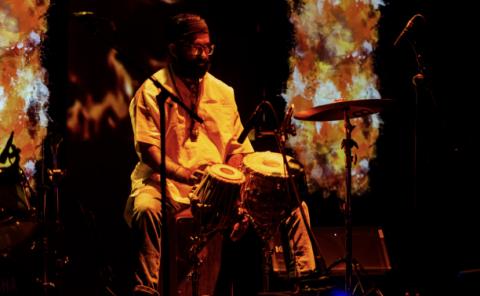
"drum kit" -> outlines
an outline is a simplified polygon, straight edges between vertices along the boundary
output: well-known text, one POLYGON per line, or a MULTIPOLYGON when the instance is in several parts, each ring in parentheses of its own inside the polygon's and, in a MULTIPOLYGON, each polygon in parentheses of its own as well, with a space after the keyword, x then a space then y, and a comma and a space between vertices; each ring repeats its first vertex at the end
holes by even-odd
MULTIPOLYGON (((56 156, 58 144, 52 145, 54 167, 48 170, 48 175, 54 190, 55 198, 55 229, 50 229, 51 225, 50 216, 48 211, 47 190, 43 191, 42 202, 42 208, 36 208, 35 205, 40 205, 38 193, 34 191, 20 164, 20 149, 13 144, 13 131, 0 155, 0 266, 6 266, 11 265, 6 276, 19 276, 27 278, 35 277, 35 287, 18 287, 16 278, 6 280, 12 282, 15 292, 30 293, 30 289, 36 293, 41 289, 44 295, 48 295, 55 286, 51 273, 58 275, 58 270, 50 270, 50 264, 58 267, 62 264, 66 263, 65 258, 60 258, 58 248, 49 242, 56 235, 60 225, 59 210, 59 201, 58 182, 63 171, 56 166, 56 156), (37 255, 42 255, 41 275, 28 260, 38 260, 37 255), (17 271, 17 269, 28 269, 28 272, 23 270, 17 271)), ((0 272, 0 282, 3 283, 2 275, 0 272)), ((47 184, 45 180, 41 180, 43 184, 47 184)))
POLYGON ((28 240, 36 228, 36 224, 33 218, 33 208, 30 203, 32 192, 28 186, 28 182, 19 165, 20 155, 20 151, 13 143, 13 131, 0 155, 0 253, 3 258, 11 257, 14 252, 18 250, 23 243, 28 240))
POLYGON ((32 259, 32 250, 35 245, 34 239, 38 231, 39 226, 35 214, 34 208, 31 202, 33 193, 28 183, 28 180, 20 166, 20 150, 13 143, 13 131, 0 154, 0 294, 17 295, 17 292, 27 293, 25 286, 24 281, 28 281, 32 268, 30 260, 32 259))
MULTIPOLYGON (((202 180, 194 189, 190 196, 192 203, 192 211, 194 218, 200 226, 200 237, 205 237, 214 232, 225 229, 230 225, 238 205, 244 209, 250 221, 263 241, 269 240, 277 229, 282 220, 286 219, 294 208, 299 206, 298 199, 294 197, 294 192, 298 194, 296 186, 302 185, 305 181, 302 165, 292 157, 276 152, 266 151, 250 153, 244 157, 242 168, 238 169, 225 164, 216 164, 208 167, 202 180)), ((346 193, 345 214, 346 250, 344 259, 346 264, 345 285, 346 294, 350 296, 352 291, 352 233, 351 210, 351 171, 352 161, 351 148, 357 145, 351 137, 351 133, 354 127, 350 122, 350 118, 365 116, 379 112, 391 104, 391 100, 384 99, 380 100, 366 100, 338 101, 331 104, 316 107, 298 112, 292 116, 298 120, 311 121, 327 121, 344 120, 346 138, 342 142, 342 148, 346 154, 345 169, 346 193)))

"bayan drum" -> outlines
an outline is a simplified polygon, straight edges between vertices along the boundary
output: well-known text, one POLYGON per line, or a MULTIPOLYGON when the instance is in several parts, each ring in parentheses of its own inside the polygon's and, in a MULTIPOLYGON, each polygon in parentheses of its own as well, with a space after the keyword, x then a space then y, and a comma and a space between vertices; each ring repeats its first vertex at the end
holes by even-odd
MULTIPOLYGON (((243 162, 244 173, 246 180, 242 187, 241 198, 243 206, 251 217, 256 226, 264 229, 278 226, 279 222, 283 219, 286 218, 297 204, 297 201, 288 179, 288 175, 285 168, 282 154, 268 151, 264 152, 255 152, 244 157, 243 162)), ((287 155, 287 159, 294 182, 298 185, 305 185, 305 176, 303 172, 303 167, 293 158, 287 155)))
POLYGON ((196 222, 198 223, 203 231, 211 231, 224 228, 228 226, 228 222, 235 213, 236 208, 236 204, 240 196, 241 185, 245 182, 245 177, 242 172, 231 166, 224 164, 215 164, 208 167, 200 183, 195 187, 190 195, 192 206, 192 213, 196 222))

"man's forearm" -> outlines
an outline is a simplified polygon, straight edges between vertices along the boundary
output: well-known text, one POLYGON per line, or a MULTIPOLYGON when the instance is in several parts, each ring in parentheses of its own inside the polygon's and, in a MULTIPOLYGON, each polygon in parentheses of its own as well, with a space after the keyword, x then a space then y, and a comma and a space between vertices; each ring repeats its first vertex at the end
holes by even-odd
MULTIPOLYGON (((156 172, 160 173, 161 156, 160 150, 157 146, 145 143, 139 143, 143 161, 152 168, 156 172)), ((186 168, 172 161, 170 157, 166 156, 165 159, 166 177, 181 182, 188 183, 191 176, 192 172, 186 168)))
POLYGON ((236 168, 239 169, 242 165, 244 155, 239 153, 237 154, 231 154, 227 159, 227 164, 236 168))

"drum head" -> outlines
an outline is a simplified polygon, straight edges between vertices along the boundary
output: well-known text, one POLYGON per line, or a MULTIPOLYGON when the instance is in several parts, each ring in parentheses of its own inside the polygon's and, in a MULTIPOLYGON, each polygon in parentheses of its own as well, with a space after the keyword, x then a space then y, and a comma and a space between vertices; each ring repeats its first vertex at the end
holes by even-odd
MULTIPOLYGON (((246 168, 257 173, 261 174, 265 176, 270 176, 274 177, 287 178, 287 173, 285 170, 282 154, 274 152, 267 151, 263 152, 257 152, 247 155, 243 159, 243 163, 246 168)), ((300 165, 291 157, 287 156, 287 160, 289 165, 292 169, 297 171, 301 169, 300 165)))
POLYGON ((245 177, 243 173, 237 169, 231 166, 224 164, 214 164, 207 168, 208 173, 217 178, 218 179, 225 181, 229 183, 241 184, 245 181, 245 177))

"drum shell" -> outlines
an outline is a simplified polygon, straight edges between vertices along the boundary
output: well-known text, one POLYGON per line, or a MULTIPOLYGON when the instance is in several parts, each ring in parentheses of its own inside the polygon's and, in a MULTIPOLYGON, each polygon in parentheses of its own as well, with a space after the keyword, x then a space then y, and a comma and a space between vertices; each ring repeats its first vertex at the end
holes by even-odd
POLYGON ((238 202, 240 197, 241 186, 245 180, 243 173, 232 167, 224 164, 211 166, 207 171, 202 180, 194 189, 191 195, 192 211, 195 221, 200 226, 203 231, 209 231, 228 227, 231 218, 236 215, 238 202), (234 178, 230 179, 225 175, 219 175, 217 169, 223 169, 232 170, 235 174, 234 178))
MULTIPOLYGON (((266 174, 256 170, 254 166, 243 165, 243 170, 246 180, 242 187, 241 194, 242 205, 247 211, 257 225, 262 226, 275 225, 288 216, 292 210, 298 206, 298 202, 294 192, 293 186, 286 174, 266 174)), ((307 184, 303 168, 298 162, 289 156, 289 162, 291 177, 301 198, 307 193, 307 184)), ((280 157, 280 155, 275 156, 280 157)))

